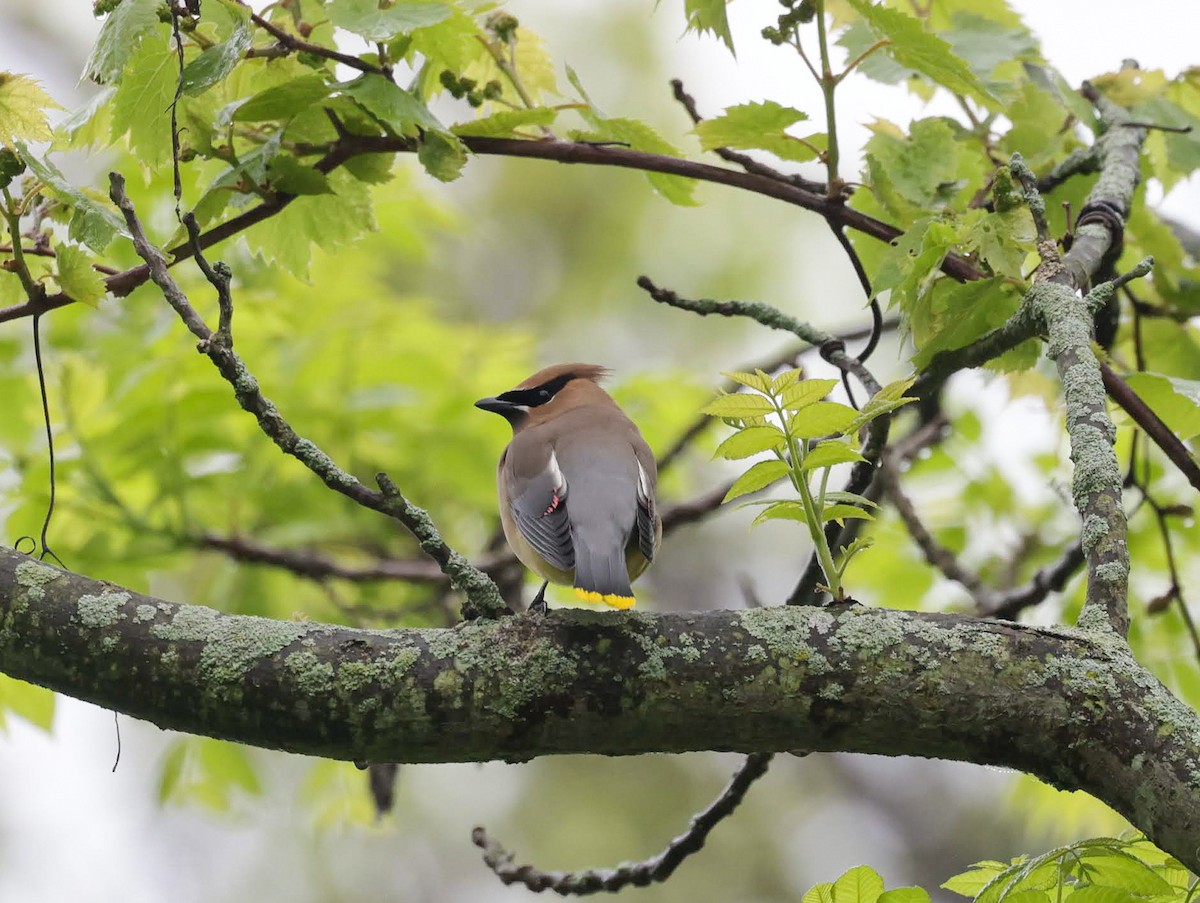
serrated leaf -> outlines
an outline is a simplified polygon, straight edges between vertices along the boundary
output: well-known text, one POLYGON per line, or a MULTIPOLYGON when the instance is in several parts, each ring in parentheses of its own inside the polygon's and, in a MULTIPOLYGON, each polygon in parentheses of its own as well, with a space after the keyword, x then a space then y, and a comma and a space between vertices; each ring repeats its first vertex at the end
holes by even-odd
POLYGON ((770 393, 777 396, 784 390, 793 385, 799 380, 803 373, 802 369, 794 368, 779 373, 772 381, 770 393))
POLYGON ((1119 889, 1141 897, 1166 895, 1171 893, 1171 886, 1153 869, 1139 860, 1119 850, 1095 852, 1087 856, 1081 866, 1084 876, 1093 885, 1119 889))
POLYGON ((703 407, 700 412, 716 417, 741 419, 747 417, 767 414, 774 411, 774 407, 768 399, 760 395, 751 393, 737 393, 719 396, 703 407))
POLYGON ((174 99, 178 77, 178 61, 164 34, 156 31, 144 38, 131 57, 127 71, 120 81, 112 103, 111 137, 114 141, 127 134, 131 148, 142 165, 151 168, 170 160, 170 107, 174 99))
POLYGON ((773 425, 749 426, 738 431, 724 440, 714 452, 714 456, 732 460, 742 459, 768 450, 783 449, 786 445, 786 438, 780 429, 773 425))
POLYGON ((724 43, 731 53, 735 52, 726 9, 727 0, 683 0, 688 29, 701 34, 712 33, 724 43))
POLYGON ((332 191, 326 174, 304 164, 288 154, 278 154, 271 157, 266 166, 266 178, 278 190, 294 195, 326 194, 332 191))
POLYGON ((846 518, 854 519, 873 520, 875 516, 869 512, 855 506, 842 504, 828 505, 821 511, 822 522, 837 521, 842 524, 846 518))
POLYGON ((723 371, 722 375, 735 382, 759 392, 765 393, 769 391, 771 380, 760 373, 754 373, 742 371, 723 371))
POLYGON ((917 71, 954 93, 968 95, 986 104, 995 105, 997 101, 965 62, 954 54, 950 44, 925 30, 919 19, 888 7, 870 4, 865 0, 848 0, 851 6, 864 18, 879 37, 889 41, 886 50, 898 63, 917 71))
POLYGON ((763 489, 788 473, 789 469, 787 462, 776 460, 757 462, 736 480, 724 497, 723 502, 763 489))
POLYGON ((833 883, 833 903, 876 903, 883 890, 884 885, 882 877, 868 866, 858 866, 847 871, 833 883))
POLYGON ((333 0, 327 8, 330 19, 334 25, 372 41, 387 42, 402 34, 407 34, 416 29, 438 24, 451 17, 452 10, 447 4, 439 2, 421 2, 417 0, 401 0, 385 7, 377 0, 333 0))
POLYGON ((782 500, 769 503, 753 520, 751 526, 756 526, 768 520, 781 519, 791 520, 807 524, 808 518, 801 502, 793 500, 782 500))
POLYGON ((833 883, 822 883, 816 885, 806 892, 802 899, 802 903, 833 903, 833 883))
POLYGON ((146 32, 158 24, 158 9, 160 0, 123 0, 104 20, 95 44, 84 67, 84 76, 104 85, 118 80, 146 32))
POLYGON ((226 7, 239 16, 240 20, 229 38, 215 45, 206 48, 185 66, 183 72, 183 90, 186 95, 198 96, 226 78, 240 61, 251 45, 253 37, 248 11, 238 6, 226 7))
POLYGON ((486 117, 451 126, 450 131, 461 137, 469 136, 478 137, 513 137, 519 129, 531 126, 542 127, 551 125, 557 117, 557 111, 547 107, 539 107, 534 109, 503 110, 486 117))
POLYGON ((423 103, 412 94, 381 75, 370 73, 341 86, 341 91, 351 97, 393 133, 401 135, 414 135, 418 129, 441 132, 444 128, 423 103))
POLYGON ((29 76, 8 72, 0 72, 0 143, 9 145, 18 140, 45 141, 53 137, 46 111, 61 108, 45 91, 38 82, 29 76))
MULTIPOLYGON (((313 75, 300 77, 266 89, 253 96, 236 108, 232 117, 235 122, 254 122, 289 118, 319 102, 329 95, 332 89, 321 75, 313 75)), ((385 81, 381 76, 365 76, 365 78, 374 78, 385 81)))
POLYGON ((838 383, 837 379, 810 379, 794 383, 786 387, 780 397, 780 403, 783 408, 793 411, 797 411, 807 406, 814 404, 827 396, 838 383))
POLYGON ((1008 864, 991 860, 974 863, 975 867, 970 870, 951 877, 940 885, 944 889, 963 896, 974 898, 999 874, 1008 868, 1008 864))
POLYGON ((66 144, 73 147, 95 145, 102 141, 107 141, 111 130, 109 102, 116 93, 116 87, 110 86, 99 91, 82 107, 75 110, 57 124, 56 129, 59 135, 64 136, 66 144))
POLYGON ((958 176, 960 154, 964 153, 964 148, 956 139, 950 123, 941 117, 914 120, 907 135, 896 136, 879 121, 872 127, 873 135, 868 141, 866 148, 872 190, 883 204, 894 211, 902 207, 891 194, 898 195, 900 200, 921 210, 941 208, 949 200, 947 186, 953 187, 958 176))
POLYGON ((999 277, 966 283, 956 283, 949 280, 937 279, 930 290, 922 294, 910 308, 910 321, 914 343, 918 349, 913 358, 913 366, 922 370, 939 351, 955 349, 968 345, 1004 323, 1018 308, 1020 300, 1012 286, 999 277))
POLYGON ((91 257, 82 248, 72 245, 61 244, 56 247, 56 257, 57 269, 55 277, 64 293, 76 301, 95 307, 106 294, 105 282, 101 274, 94 269, 91 257))
POLYGON ((858 412, 848 406, 836 402, 820 401, 805 406, 791 416, 788 423, 788 431, 793 437, 803 439, 814 439, 843 433, 858 416, 858 412))
POLYGON ((720 116, 701 121, 693 130, 700 138, 703 149, 712 150, 723 147, 738 149, 762 149, 788 160, 803 162, 813 159, 826 147, 823 135, 815 140, 802 140, 785 132, 789 126, 808 118, 806 113, 771 101, 747 103, 729 107, 720 116))
POLYGON ((836 441, 821 442, 806 455, 801 463, 800 470, 804 472, 823 467, 830 467, 844 463, 856 462, 865 460, 862 454, 845 443, 836 441))

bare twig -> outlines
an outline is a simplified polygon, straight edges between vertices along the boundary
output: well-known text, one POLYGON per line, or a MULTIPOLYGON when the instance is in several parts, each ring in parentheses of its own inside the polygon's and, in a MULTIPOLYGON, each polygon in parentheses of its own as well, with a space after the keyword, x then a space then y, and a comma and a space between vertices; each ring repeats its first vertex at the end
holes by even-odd
POLYGON ((488 835, 484 827, 476 827, 472 834, 473 843, 484 850, 484 862, 505 885, 519 883, 536 892, 551 890, 563 896, 592 894, 598 892, 615 892, 630 886, 643 887, 655 882, 665 881, 686 858, 700 850, 714 827, 734 812, 743 799, 749 787, 765 773, 773 756, 769 753, 756 753, 750 755, 723 792, 713 803, 693 817, 687 831, 673 839, 661 853, 637 863, 624 863, 612 869, 591 869, 572 872, 543 871, 531 865, 514 865, 514 856, 488 835))

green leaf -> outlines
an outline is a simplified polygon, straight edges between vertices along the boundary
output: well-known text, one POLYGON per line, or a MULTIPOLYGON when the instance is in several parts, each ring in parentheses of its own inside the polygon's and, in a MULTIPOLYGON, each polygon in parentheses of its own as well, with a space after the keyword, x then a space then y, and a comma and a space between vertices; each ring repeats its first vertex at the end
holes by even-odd
POLYGON ((875 903, 883 891, 884 883, 880 875, 868 866, 859 866, 849 870, 835 881, 833 887, 833 903, 875 903))
POLYGON ((701 409, 701 413, 717 417, 742 419, 748 417, 759 416, 773 412, 774 408, 770 400, 758 394, 746 393, 737 393, 719 396, 701 409))
POLYGON ((802 903, 834 903, 833 898, 833 884, 828 882, 816 885, 806 892, 802 899, 802 903))
POLYGON ((827 441, 819 444, 806 455, 800 465, 800 470, 804 472, 823 467, 831 467, 839 464, 855 462, 866 460, 861 453, 844 442, 834 441, 827 441))
POLYGON ((684 0, 684 4, 688 30, 700 33, 712 33, 724 43, 731 53, 735 52, 727 15, 726 6, 727 0, 684 0))
POLYGON ((941 884, 942 888, 963 896, 974 898, 999 874, 1009 867, 1008 863, 990 860, 975 863, 972 869, 954 876, 941 884))
POLYGON ((540 107, 532 109, 503 110, 486 117, 451 126, 450 131, 459 136, 492 137, 515 137, 518 130, 527 127, 542 127, 551 125, 557 117, 557 111, 547 107, 540 107))
POLYGON ((128 133, 131 148, 142 165, 150 169, 170 160, 170 107, 174 100, 178 77, 178 61, 167 41, 165 32, 155 32, 152 37, 143 39, 131 57, 127 72, 120 81, 113 99, 111 133, 113 141, 128 133))
POLYGON ((326 194, 332 192, 326 174, 304 164, 288 154, 278 154, 270 157, 266 167, 266 177, 275 188, 289 194, 300 195, 326 194))
POLYGON ((851 6, 863 16, 879 37, 890 41, 886 49, 898 63, 917 71, 954 93, 968 95, 986 104, 995 105, 996 100, 964 61, 955 55, 947 42, 925 31, 919 19, 888 7, 870 4, 864 0, 848 0, 851 6))
POLYGON ((777 396, 784 390, 793 385, 798 381, 803 374, 802 370, 798 368, 793 368, 779 373, 772 381, 770 389, 770 394, 777 396))
POLYGON ((1074 903, 1145 903, 1145 897, 1139 896, 1126 889, 1106 886, 1083 886, 1075 889, 1066 899, 1074 903))
POLYGON ((828 505, 821 511, 822 523, 837 521, 842 524, 846 518, 854 519, 873 520, 874 516, 869 512, 855 506, 842 504, 828 505))
POLYGON ((183 92, 189 96, 198 96, 226 78, 240 61, 251 45, 253 36, 248 10, 238 6, 227 7, 225 7, 241 17, 231 36, 226 40, 205 49, 185 66, 183 72, 183 92))
POLYGON ((1081 869, 1090 884, 1119 889, 1141 897, 1149 897, 1172 894, 1171 886, 1153 869, 1135 858, 1119 850, 1093 852, 1081 863, 1081 869))
POLYGON ((771 379, 760 372, 755 373, 740 371, 721 372, 727 378, 746 387, 762 393, 768 393, 771 387, 771 379))
POLYGON ((442 181, 448 182, 458 178, 466 161, 466 148, 459 139, 446 131, 427 131, 422 138, 418 151, 418 159, 429 174, 442 181))
POLYGON ((377 0, 333 0, 327 8, 330 19, 334 25, 372 41, 387 42, 402 34, 407 34, 416 29, 438 24, 451 16, 452 10, 447 4, 439 2, 417 2, 413 0, 401 0, 385 7, 377 0))
POLYGON ((823 136, 815 142, 805 143, 785 132, 786 128, 809 117, 804 112, 770 101, 741 104, 727 108, 722 115, 698 123, 693 131, 700 137, 702 146, 706 151, 724 147, 739 149, 761 149, 769 151, 784 159, 801 162, 814 159, 819 151, 824 150, 826 142, 823 136))
POLYGON ((92 51, 84 67, 84 76, 104 85, 118 80, 146 33, 158 24, 158 9, 160 0, 123 0, 105 19, 92 51))
POLYGON ((723 500, 725 502, 762 489, 784 476, 790 471, 787 462, 775 460, 757 462, 738 478, 730 488, 723 500))
MULTIPOLYGON (((681 157, 680 151, 664 139, 647 124, 635 119, 606 117, 592 102, 575 71, 568 66, 567 71, 568 79, 588 108, 579 111, 592 130, 588 132, 571 132, 573 140, 607 141, 628 144, 632 149, 667 156, 681 157)), ((669 201, 680 206, 694 206, 698 203, 694 198, 695 180, 661 173, 647 173, 647 179, 655 189, 669 201)))
POLYGON ((909 377, 892 381, 884 386, 869 399, 864 407, 869 408, 873 403, 900 400, 905 397, 905 393, 916 383, 916 377, 909 377))
POLYGON ((74 245, 60 244, 56 246, 57 267, 56 278, 62 291, 75 300, 96 307, 106 294, 105 282, 101 274, 94 269, 92 260, 85 250, 74 245))
POLYGON ((787 410, 798 411, 803 408, 816 403, 827 396, 838 383, 837 379, 810 379, 797 382, 787 386, 780 397, 781 406, 787 410))
POLYGON ((985 81, 1000 64, 1016 60, 1040 61, 1037 40, 1029 30, 1018 22, 1001 22, 975 12, 959 9, 952 13, 952 27, 941 33, 956 55, 969 64, 972 70, 985 81))
POLYGON ((97 253, 102 253, 116 235, 129 236, 123 219, 105 201, 94 199, 73 186, 49 160, 42 161, 35 157, 23 143, 17 143, 18 152, 29 168, 51 191, 59 199, 73 207, 68 233, 71 238, 87 246, 97 253))
POLYGON ((1000 326, 1016 311, 1020 301, 1013 288, 1001 277, 966 283, 955 283, 948 279, 938 279, 931 290, 920 297, 909 312, 914 343, 918 349, 913 358, 913 365, 920 370, 940 351, 959 348, 970 344, 991 330, 1000 326))
POLYGON ((805 406, 790 417, 788 425, 788 433, 796 438, 811 439, 840 434, 848 428, 859 414, 851 407, 835 402, 821 401, 805 406))
POLYGON ((45 91, 38 82, 28 76, 9 72, 0 72, 0 143, 9 145, 18 140, 47 141, 53 136, 47 117, 47 110, 62 109, 45 91))
POLYGON ((847 504, 876 509, 879 507, 877 503, 863 496, 854 493, 843 491, 830 491, 825 494, 824 499, 827 502, 843 503, 847 504))
POLYGON ((782 449, 786 446, 786 438, 781 430, 773 425, 763 425, 759 426, 751 426, 736 432, 727 438, 717 447, 714 456, 732 460, 741 459, 769 450, 782 449))
POLYGON ((898 135, 890 123, 878 122, 872 127, 873 135, 868 141, 866 150, 872 190, 883 204, 894 211, 901 208, 892 197, 893 193, 906 202, 923 210, 943 207, 957 188, 959 158, 964 148, 956 139, 950 122, 941 118, 914 120, 907 135, 898 135))
POLYGON ((769 503, 753 520, 751 526, 756 526, 768 520, 779 519, 791 520, 808 524, 808 518, 802 503, 795 500, 782 500, 769 503))
POLYGON ((412 94, 381 75, 370 73, 340 87, 342 92, 351 97, 393 133, 401 135, 413 135, 420 129, 432 131, 444 131, 443 127, 423 103, 412 94))
POLYGON ((992 274, 1019 279, 1023 277, 1024 262, 1034 247, 1035 231, 1032 217, 1026 206, 1005 212, 987 213, 980 211, 980 215, 964 237, 963 250, 977 252, 992 274))
MULTIPOLYGON (((888 308, 899 306, 902 311, 910 314, 918 299, 924 296, 930 286, 938 277, 938 270, 948 251, 955 246, 958 236, 954 226, 939 217, 927 217, 918 220, 901 236, 893 241, 892 247, 887 250, 874 281, 876 294, 889 290, 888 308)), ((908 329, 917 331, 910 318, 908 329)))
MULTIPOLYGON (((322 76, 314 74, 300 77, 266 89, 254 95, 237 107, 233 114, 234 121, 253 122, 289 118, 326 98, 332 89, 322 76)), ((373 76, 385 81, 381 76, 373 76)))
POLYGON ((4 726, 6 712, 14 714, 44 731, 49 732, 52 727, 55 709, 55 694, 48 690, 5 675, 0 674, 0 729, 4 726))

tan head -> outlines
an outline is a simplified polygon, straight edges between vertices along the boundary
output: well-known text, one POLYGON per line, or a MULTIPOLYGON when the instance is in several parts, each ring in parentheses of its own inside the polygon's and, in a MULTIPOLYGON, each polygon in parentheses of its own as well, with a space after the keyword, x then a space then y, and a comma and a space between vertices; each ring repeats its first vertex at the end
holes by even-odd
POLYGON ((562 363, 547 367, 530 376, 513 389, 496 396, 481 399, 475 403, 476 407, 499 414, 509 421, 515 433, 537 423, 542 423, 582 404, 614 404, 611 399, 597 383, 610 372, 602 366, 584 363, 562 363))

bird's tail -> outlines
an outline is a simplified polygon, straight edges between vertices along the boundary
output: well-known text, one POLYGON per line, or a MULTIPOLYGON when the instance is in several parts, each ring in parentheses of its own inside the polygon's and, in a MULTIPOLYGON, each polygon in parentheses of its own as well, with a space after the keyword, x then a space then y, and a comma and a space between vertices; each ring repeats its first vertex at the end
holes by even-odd
POLYGON ((577 543, 575 551, 575 593, 581 600, 606 604, 617 609, 627 609, 633 607, 635 600, 631 587, 623 548, 617 548, 610 551, 596 552, 584 543, 577 543))

